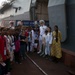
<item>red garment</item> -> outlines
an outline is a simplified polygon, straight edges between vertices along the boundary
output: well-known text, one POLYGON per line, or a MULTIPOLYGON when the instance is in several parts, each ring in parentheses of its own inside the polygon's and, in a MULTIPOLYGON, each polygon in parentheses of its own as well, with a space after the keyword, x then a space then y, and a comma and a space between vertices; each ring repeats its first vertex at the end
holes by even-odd
POLYGON ((0 53, 3 59, 4 62, 6 59, 6 55, 4 55, 4 48, 6 44, 5 39, 4 37, 0 36, 0 53))
POLYGON ((27 31, 25 31, 25 37, 28 37, 29 35, 27 31))
POLYGON ((18 52, 20 49, 20 41, 18 40, 16 40, 15 45, 15 52, 18 52))

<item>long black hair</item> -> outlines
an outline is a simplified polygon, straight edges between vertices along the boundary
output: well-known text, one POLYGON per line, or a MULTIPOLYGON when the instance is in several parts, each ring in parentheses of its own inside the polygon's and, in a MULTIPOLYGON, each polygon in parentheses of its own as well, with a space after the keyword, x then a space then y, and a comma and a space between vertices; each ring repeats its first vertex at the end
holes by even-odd
POLYGON ((53 26, 57 29, 55 31, 56 33, 56 42, 58 42, 58 26, 57 25, 53 26))

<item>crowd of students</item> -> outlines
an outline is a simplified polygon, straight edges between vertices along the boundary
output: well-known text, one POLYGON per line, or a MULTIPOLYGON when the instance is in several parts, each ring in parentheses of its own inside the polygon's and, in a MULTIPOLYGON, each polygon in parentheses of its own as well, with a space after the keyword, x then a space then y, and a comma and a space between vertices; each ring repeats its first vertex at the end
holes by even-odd
POLYGON ((45 24, 44 20, 40 20, 39 22, 40 26, 38 28, 37 24, 35 27, 26 27, 22 25, 24 24, 20 21, 19 21, 17 26, 14 27, 14 22, 11 21, 10 23, 10 27, 8 28, 4 27, 0 27, 0 75, 10 75, 11 67, 12 69, 11 64, 12 66, 13 62, 20 64, 21 64, 21 61, 26 59, 26 53, 38 52, 36 53, 39 54, 39 55, 47 58, 48 57, 54 61, 58 61, 62 56, 61 45, 61 33, 58 29, 58 26, 56 25, 54 26, 54 30, 52 33, 51 27, 47 27, 45 24))

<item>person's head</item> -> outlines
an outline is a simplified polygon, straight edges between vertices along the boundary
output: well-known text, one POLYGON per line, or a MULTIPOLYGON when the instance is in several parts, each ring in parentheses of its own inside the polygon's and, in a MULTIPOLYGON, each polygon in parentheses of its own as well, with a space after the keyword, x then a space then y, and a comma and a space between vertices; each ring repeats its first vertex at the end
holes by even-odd
POLYGON ((11 27, 14 26, 14 22, 12 21, 9 22, 9 23, 11 27))
POLYGON ((17 36, 19 36, 19 29, 15 29, 14 31, 14 35, 17 36))
POLYGON ((42 27, 45 23, 45 21, 44 20, 40 20, 39 23, 42 27))
POLYGON ((58 26, 56 24, 54 27, 55 32, 56 31, 58 31, 58 26))
POLYGON ((1 29, 1 34, 3 37, 6 33, 6 29, 7 28, 3 27, 1 29))
POLYGON ((22 31, 22 35, 25 35, 25 31, 23 29, 22 31))
POLYGON ((51 27, 49 27, 47 28, 48 32, 51 32, 51 27))
POLYGON ((17 25, 19 26, 20 24, 22 26, 23 25, 23 21, 18 21, 17 25))

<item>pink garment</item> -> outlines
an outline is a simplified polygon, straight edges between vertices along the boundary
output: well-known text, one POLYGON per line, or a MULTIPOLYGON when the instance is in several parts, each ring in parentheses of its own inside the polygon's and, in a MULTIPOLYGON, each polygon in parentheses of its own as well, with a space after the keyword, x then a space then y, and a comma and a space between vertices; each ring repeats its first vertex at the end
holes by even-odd
POLYGON ((20 41, 18 40, 16 40, 15 45, 15 50, 17 53, 20 49, 20 41))

